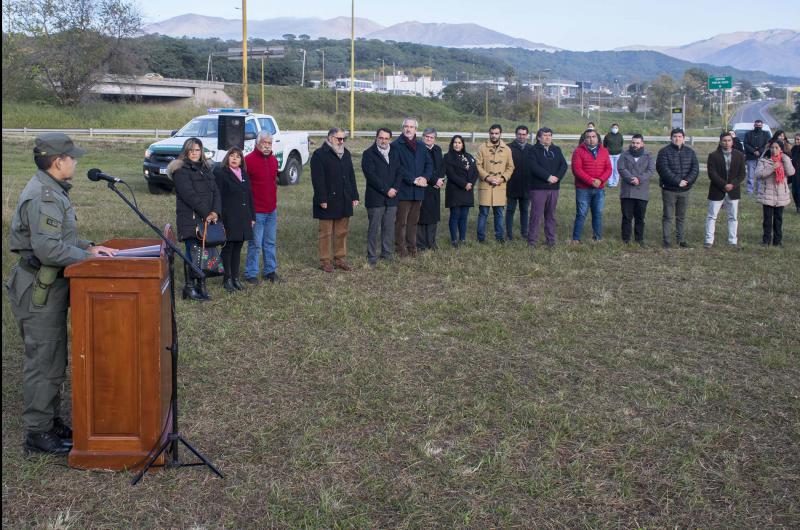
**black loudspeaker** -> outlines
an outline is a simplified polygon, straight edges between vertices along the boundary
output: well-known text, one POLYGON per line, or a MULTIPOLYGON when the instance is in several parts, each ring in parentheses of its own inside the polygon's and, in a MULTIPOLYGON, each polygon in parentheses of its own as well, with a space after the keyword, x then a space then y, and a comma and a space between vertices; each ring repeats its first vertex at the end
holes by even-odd
POLYGON ((232 116, 220 115, 218 118, 218 149, 226 151, 233 147, 244 148, 245 120, 245 116, 232 116))

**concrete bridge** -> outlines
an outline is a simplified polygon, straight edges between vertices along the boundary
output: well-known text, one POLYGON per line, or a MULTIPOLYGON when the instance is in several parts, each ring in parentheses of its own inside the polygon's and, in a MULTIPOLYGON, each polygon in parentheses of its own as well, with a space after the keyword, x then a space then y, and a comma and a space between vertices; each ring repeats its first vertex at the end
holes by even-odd
POLYGON ((224 91, 224 83, 195 80, 165 78, 159 75, 148 74, 143 76, 129 76, 107 75, 102 77, 91 89, 92 93, 108 96, 131 97, 153 99, 179 100, 184 99, 199 105, 230 106, 235 103, 224 91))

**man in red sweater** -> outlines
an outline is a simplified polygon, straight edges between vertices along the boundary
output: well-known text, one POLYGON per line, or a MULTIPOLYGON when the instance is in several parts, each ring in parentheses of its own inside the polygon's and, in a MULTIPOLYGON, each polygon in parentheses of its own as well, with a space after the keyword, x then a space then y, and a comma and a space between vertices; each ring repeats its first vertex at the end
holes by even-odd
POLYGON ((272 151, 272 136, 266 132, 261 132, 256 141, 256 149, 245 157, 246 170, 251 182, 256 219, 253 229, 253 239, 248 241, 248 245, 245 270, 245 281, 254 284, 259 283, 259 255, 263 255, 264 264, 263 277, 273 283, 280 281, 276 272, 277 268, 276 249, 277 217, 277 186, 278 162, 272 151))
POLYGON ((596 131, 588 129, 583 133, 584 141, 573 153, 572 160, 572 170, 575 177, 576 195, 576 215, 571 243, 576 244, 580 243, 582 233, 587 213, 591 208, 593 237, 594 241, 600 241, 602 237, 602 217, 604 205, 604 187, 612 172, 612 167, 608 150, 601 145, 596 131))

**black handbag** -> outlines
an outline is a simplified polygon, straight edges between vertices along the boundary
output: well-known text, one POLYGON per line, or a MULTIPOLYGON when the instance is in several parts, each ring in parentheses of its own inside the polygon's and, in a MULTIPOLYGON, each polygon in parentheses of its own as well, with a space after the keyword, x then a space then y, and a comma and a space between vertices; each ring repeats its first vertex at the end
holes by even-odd
POLYGON ((202 219, 196 219, 196 238, 203 242, 203 246, 211 247, 221 245, 226 242, 225 228, 223 223, 220 219, 215 223, 209 223, 202 219))

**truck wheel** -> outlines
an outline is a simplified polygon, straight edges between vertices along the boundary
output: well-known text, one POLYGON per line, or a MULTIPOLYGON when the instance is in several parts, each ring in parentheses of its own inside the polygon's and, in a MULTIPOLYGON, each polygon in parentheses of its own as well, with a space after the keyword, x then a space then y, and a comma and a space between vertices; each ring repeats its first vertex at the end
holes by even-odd
POLYGON ((295 156, 291 156, 288 160, 285 169, 280 174, 279 180, 281 185, 295 185, 299 183, 302 172, 302 164, 295 156))

